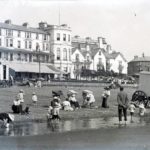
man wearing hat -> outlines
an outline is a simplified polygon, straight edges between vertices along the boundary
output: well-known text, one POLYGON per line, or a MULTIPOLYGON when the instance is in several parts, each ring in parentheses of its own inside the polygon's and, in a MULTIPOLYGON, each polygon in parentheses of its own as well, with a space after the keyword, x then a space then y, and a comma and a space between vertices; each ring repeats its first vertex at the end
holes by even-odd
POLYGON ((109 108, 108 104, 107 103, 108 98, 110 95, 110 88, 109 87, 105 87, 104 90, 103 94, 102 95, 102 107, 105 108, 109 108))

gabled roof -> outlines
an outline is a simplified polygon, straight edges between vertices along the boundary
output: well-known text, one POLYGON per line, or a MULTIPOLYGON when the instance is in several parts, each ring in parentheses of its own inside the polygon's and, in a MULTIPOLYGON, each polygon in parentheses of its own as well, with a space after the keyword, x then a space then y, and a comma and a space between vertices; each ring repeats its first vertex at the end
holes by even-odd
POLYGON ((0 23, 0 28, 8 29, 15 30, 23 31, 28 32, 38 33, 43 34, 47 34, 47 32, 44 32, 44 31, 37 28, 27 27, 19 25, 10 24, 4 23, 0 23))
POLYGON ((117 59, 115 58, 119 55, 121 55, 121 56, 124 60, 124 61, 128 62, 127 61, 123 55, 123 54, 119 52, 115 52, 115 51, 111 53, 105 52, 104 53, 105 57, 108 59, 117 59))

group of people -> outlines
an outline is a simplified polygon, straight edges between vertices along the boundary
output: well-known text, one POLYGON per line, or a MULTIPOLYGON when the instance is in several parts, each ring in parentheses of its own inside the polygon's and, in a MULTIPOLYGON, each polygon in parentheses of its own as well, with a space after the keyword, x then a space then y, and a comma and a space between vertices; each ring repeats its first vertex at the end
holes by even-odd
POLYGON ((92 91, 86 90, 84 90, 82 94, 83 98, 83 103, 81 106, 76 98, 76 96, 77 92, 73 90, 69 90, 68 95, 67 93, 67 97, 62 103, 60 96, 60 94, 53 94, 53 98, 49 107, 47 117, 50 119, 60 119, 59 112, 60 108, 61 109, 65 111, 73 111, 78 109, 82 107, 83 108, 92 108, 94 105, 95 99, 93 94, 92 91))
POLYGON ((130 110, 131 122, 133 122, 133 116, 136 108, 138 107, 139 109, 139 114, 140 116, 144 116, 146 110, 143 102, 141 101, 139 105, 137 106, 134 102, 130 102, 129 104, 129 101, 127 93, 125 92, 123 87, 120 87, 120 91, 117 96, 118 108, 118 114, 119 120, 119 124, 121 124, 122 118, 122 112, 124 116, 125 125, 126 124, 127 118, 127 112, 128 108, 130 110))
MULTIPOLYGON (((24 96, 25 94, 23 90, 21 89, 17 95, 15 101, 14 99, 12 107, 13 113, 20 114, 28 114, 29 112, 29 106, 26 106, 25 109, 23 108, 24 104, 24 96)), ((33 92, 32 95, 32 101, 34 104, 37 103, 37 96, 35 92, 33 92)))

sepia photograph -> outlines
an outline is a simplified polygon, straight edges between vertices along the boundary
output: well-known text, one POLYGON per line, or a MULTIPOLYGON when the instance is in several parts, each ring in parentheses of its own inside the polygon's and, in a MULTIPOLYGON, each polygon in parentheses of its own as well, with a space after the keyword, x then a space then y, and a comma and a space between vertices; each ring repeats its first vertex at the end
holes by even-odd
POLYGON ((0 104, 0 149, 5 150, 111 150, 150 150, 150 43, 150 1, 146 0, 0 0, 0 104))

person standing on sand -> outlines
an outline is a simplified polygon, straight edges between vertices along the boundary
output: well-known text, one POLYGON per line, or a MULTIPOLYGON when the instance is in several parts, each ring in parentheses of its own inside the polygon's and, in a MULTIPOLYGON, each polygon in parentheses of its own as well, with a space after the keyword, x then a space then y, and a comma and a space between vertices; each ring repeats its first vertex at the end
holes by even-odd
POLYGON ((105 87, 104 90, 104 92, 102 94, 102 107, 105 108, 109 108, 108 103, 107 102, 110 95, 110 88, 109 87, 105 87))
POLYGON ((119 125, 122 120, 122 112, 123 112, 125 124, 126 124, 127 118, 127 111, 129 100, 128 101, 128 96, 126 92, 124 92, 124 88, 122 87, 120 87, 120 91, 117 96, 118 107, 118 111, 119 123, 119 125))

